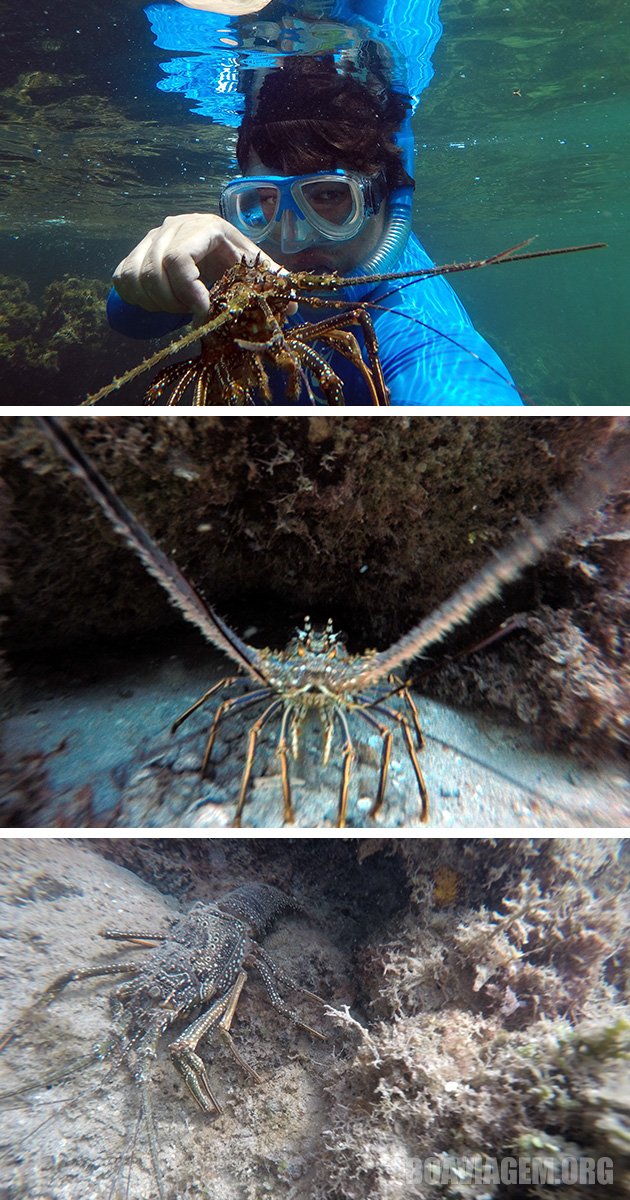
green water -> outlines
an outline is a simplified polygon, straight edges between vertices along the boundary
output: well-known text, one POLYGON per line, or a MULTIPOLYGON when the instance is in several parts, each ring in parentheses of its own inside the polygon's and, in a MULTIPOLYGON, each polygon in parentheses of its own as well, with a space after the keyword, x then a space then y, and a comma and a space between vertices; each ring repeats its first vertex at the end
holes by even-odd
MULTIPOLYGON (((440 14, 445 30, 434 55, 435 76, 413 120, 418 153, 414 228, 438 263, 483 257, 535 235, 539 247, 605 240, 609 249, 590 254, 494 268, 457 278, 457 288, 478 327, 504 358, 525 394, 535 403, 617 405, 628 402, 628 181, 630 113, 630 0, 510 0, 444 0, 440 14)), ((106 278, 121 256, 168 213, 215 208, 221 181, 230 173, 235 134, 192 115, 184 98, 156 91, 160 61, 168 55, 154 48, 140 0, 124 0, 105 9, 71 0, 56 9, 26 0, 5 19, 0 105, 4 149, 0 225, 3 270, 26 277, 35 296, 48 281, 66 272, 106 278)))
POLYGON ((605 240, 609 249, 582 255, 494 268, 457 278, 457 289, 479 328, 502 355, 528 397, 537 403, 619 405, 630 401, 628 268, 630 241, 628 214, 630 146, 630 5, 626 2, 525 0, 491 3, 481 0, 453 0, 441 6, 444 33, 434 57, 436 75, 414 119, 418 156, 415 227, 437 262, 486 256, 535 235, 537 248, 605 240))

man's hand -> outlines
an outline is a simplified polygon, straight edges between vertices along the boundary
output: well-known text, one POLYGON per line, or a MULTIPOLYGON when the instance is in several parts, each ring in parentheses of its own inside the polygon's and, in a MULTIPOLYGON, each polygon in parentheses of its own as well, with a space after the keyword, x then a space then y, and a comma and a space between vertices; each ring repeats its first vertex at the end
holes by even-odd
POLYGON ((152 312, 192 313, 202 319, 208 313, 208 290, 230 266, 241 261, 243 255, 251 262, 260 254, 261 265, 271 270, 282 271, 280 265, 259 250, 258 246, 219 216, 196 213, 167 217, 159 228, 153 229, 117 267, 113 277, 114 287, 123 300, 152 312))

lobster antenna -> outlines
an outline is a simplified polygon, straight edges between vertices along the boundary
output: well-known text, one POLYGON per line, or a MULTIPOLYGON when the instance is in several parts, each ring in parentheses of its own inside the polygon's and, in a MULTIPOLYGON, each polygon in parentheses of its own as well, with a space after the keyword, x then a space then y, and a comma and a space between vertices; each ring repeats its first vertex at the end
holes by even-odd
POLYGON ((81 406, 94 406, 113 392, 121 388, 135 378, 150 370, 172 354, 177 353, 208 335, 225 322, 225 315, 223 312, 202 326, 194 324, 192 330, 176 339, 171 341, 165 346, 149 357, 144 359, 138 364, 95 393, 90 395, 80 402, 81 406))
MULTIPOLYGON (((531 237, 514 246, 484 259, 459 262, 407 271, 386 273, 384 279, 400 279, 409 278, 412 284, 419 276, 423 279, 471 270, 493 265, 580 252, 590 250, 607 248, 607 243, 599 242, 580 245, 519 253, 524 248, 534 241, 536 237, 531 237)), ((344 286, 358 285, 370 276, 345 277, 341 278, 344 286)))
POLYGON ((442 604, 388 649, 374 655, 362 669, 344 680, 345 690, 353 691, 374 685, 377 681, 416 657, 424 650, 442 640, 453 630, 466 622, 482 607, 500 595, 504 587, 519 577, 525 569, 536 563, 561 536, 581 519, 593 513, 611 493, 628 478, 627 448, 621 447, 584 472, 568 496, 558 498, 548 513, 538 522, 529 524, 529 528, 498 554, 442 604))
POLYGON ((52 416, 36 416, 35 420, 75 476, 80 480, 119 534, 140 559, 148 572, 154 577, 186 619, 200 630, 205 639, 227 655, 254 678, 266 683, 266 678, 261 669, 261 660, 257 651, 239 638, 235 632, 205 603, 180 570, 164 553, 150 535, 115 493, 88 457, 78 446, 62 422, 52 416))

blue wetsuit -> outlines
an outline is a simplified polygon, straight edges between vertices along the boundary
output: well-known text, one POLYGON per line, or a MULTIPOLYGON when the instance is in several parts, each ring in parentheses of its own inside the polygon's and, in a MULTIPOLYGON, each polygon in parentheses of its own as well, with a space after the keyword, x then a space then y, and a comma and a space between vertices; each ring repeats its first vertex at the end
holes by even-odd
MULTIPOLYGON (((377 334, 380 358, 392 406, 471 406, 522 405, 521 398, 506 368, 487 342, 477 333, 454 291, 443 276, 416 281, 405 286, 406 281, 382 282, 361 296, 361 302, 379 307, 369 308, 377 334)), ((186 315, 148 312, 140 307, 128 305, 112 290, 108 302, 108 319, 116 331, 135 338, 157 338, 182 326, 192 319, 186 315)), ((323 347, 323 355, 343 382, 346 405, 370 404, 366 385, 355 367, 336 352, 323 347)), ((395 268, 401 272, 434 265, 413 234, 395 268)), ((274 379, 274 402, 283 403, 281 381, 274 379)), ((294 327, 304 319, 299 314, 288 323, 294 327)))

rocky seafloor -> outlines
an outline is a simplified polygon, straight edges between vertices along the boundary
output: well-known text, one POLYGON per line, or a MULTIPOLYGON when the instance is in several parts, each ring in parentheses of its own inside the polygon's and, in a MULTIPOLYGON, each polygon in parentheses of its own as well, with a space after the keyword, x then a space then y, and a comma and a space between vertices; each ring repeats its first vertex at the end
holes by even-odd
MULTIPOLYGON (((161 1045, 150 1084, 157 1136, 157 1149, 166 1200, 259 1200, 266 1195, 313 1200, 502 1200, 508 1194, 523 1200, 623 1200, 630 1188, 627 985, 627 851, 618 840, 279 840, 231 840, 4 840, 1 845, 2 1028, 6 1028, 59 973, 111 959, 115 951, 97 935, 105 928, 157 931, 196 901, 216 900, 241 883, 268 882, 297 898, 304 910, 281 918, 263 944, 278 967, 332 1006, 326 1009, 298 991, 284 993, 305 1023, 327 1035, 318 1041, 273 1010, 254 968, 250 972, 231 1031, 240 1050, 262 1079, 255 1083, 213 1039, 199 1045, 223 1113, 210 1118, 198 1110, 161 1045), (614 1181, 603 1186, 477 1184, 452 1171, 440 1184, 426 1182, 421 1163, 432 1155, 445 1169, 470 1156, 536 1156, 551 1165, 578 1158, 611 1159, 614 1181)), ((0 1194, 4 1200, 154 1199, 156 1190, 131 1054, 121 1065, 110 1059, 73 1072, 69 1066, 107 1036, 113 977, 71 983, 53 1004, 39 1010, 0 1054, 2 1108, 0 1194)), ((119 949, 118 959, 138 958, 147 950, 119 949)))

